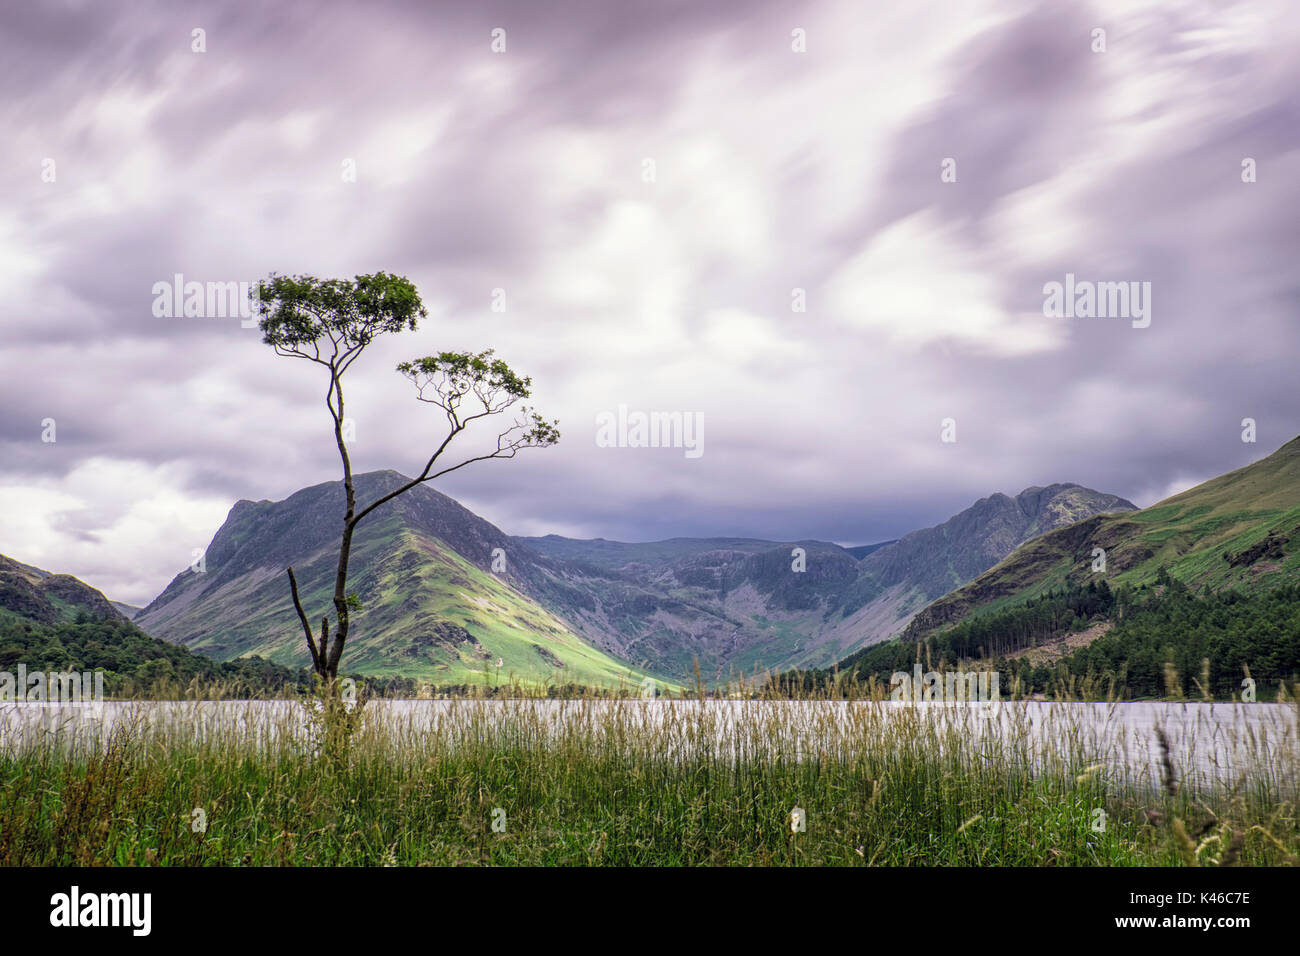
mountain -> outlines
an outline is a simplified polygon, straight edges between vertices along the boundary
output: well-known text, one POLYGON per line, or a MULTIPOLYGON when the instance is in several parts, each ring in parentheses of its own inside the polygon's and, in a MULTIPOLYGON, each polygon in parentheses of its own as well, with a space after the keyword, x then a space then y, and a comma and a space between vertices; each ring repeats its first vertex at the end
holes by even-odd
MULTIPOLYGON (((503 681, 510 675, 533 682, 570 681, 611 686, 639 682, 643 677, 595 647, 536 599, 540 594, 559 607, 588 599, 565 588, 564 569, 427 486, 419 486, 376 510, 359 525, 353 544, 349 588, 361 601, 342 662, 345 670, 375 675, 404 675, 443 685, 503 681), (504 559, 504 567, 494 573, 494 559, 504 559)), ((285 568, 293 565, 306 613, 317 627, 322 614, 332 611, 333 581, 344 500, 342 482, 328 482, 300 490, 283 501, 237 501, 205 552, 204 571, 184 570, 134 620, 144 631, 224 660, 254 653, 287 666, 305 666, 310 659, 289 595, 285 568)), ((366 473, 355 478, 358 502, 372 501, 407 480, 394 471, 366 473)))
POLYGON ((727 552, 746 556, 763 552, 780 546, 777 542, 745 538, 695 538, 681 537, 654 542, 634 543, 598 539, 573 539, 552 534, 539 537, 517 537, 513 539, 536 550, 565 561, 589 566, 605 572, 617 572, 635 568, 648 569, 669 567, 679 562, 696 560, 702 554, 727 552))
MULTIPOLYGON (((1014 497, 999 493, 982 499, 938 526, 909 533, 896 542, 876 549, 862 559, 857 577, 846 590, 838 610, 839 624, 825 634, 836 650, 844 651, 883 640, 901 631, 921 608, 993 567, 1026 540, 1102 513, 1136 511, 1136 506, 1124 499, 1067 482, 1043 487, 1029 487, 1014 497)), ((830 662, 824 658, 805 662, 814 667, 830 662)))
POLYGON ((848 553, 859 560, 882 548, 895 543, 899 539, 894 539, 888 541, 872 544, 849 547, 845 548, 848 553))
POLYGON ((679 538, 643 544, 548 537, 517 539, 587 575, 584 581, 568 580, 592 599, 585 605, 556 609, 570 622, 616 656, 657 666, 666 673, 687 679, 697 658, 704 676, 710 680, 751 674, 754 670, 826 666, 855 649, 898 633, 923 606, 988 569, 1028 538, 1104 511, 1136 510, 1129 501, 1072 484, 1027 489, 1013 498, 999 493, 982 500, 937 527, 914 532, 897 541, 851 549, 820 541, 786 542, 731 538, 679 538), (805 550, 804 573, 793 573, 795 547, 805 550))
POLYGON ((1097 515, 1029 541, 990 570, 926 607, 909 625, 905 637, 918 638, 968 618, 1017 605, 1052 590, 1085 585, 1103 575, 1109 587, 1155 585, 1162 571, 1192 590, 1222 591, 1231 587, 1256 592, 1295 582, 1300 563, 1300 441, 1298 437, 1267 457, 1140 510, 1125 514, 1097 515), (1093 572, 1094 552, 1097 547, 1105 551, 1105 572, 1093 572))
MULTIPOLYGON (((775 667, 820 666, 902 626, 912 609, 993 564, 1025 536, 1099 508, 1128 506, 1122 499, 1064 485, 985 499, 942 526, 867 550, 862 560, 838 545, 819 541, 781 542, 744 538, 682 538, 646 543, 508 536, 446 496, 423 485, 390 502, 361 523, 354 545, 350 586, 362 603, 346 652, 346 666, 368 674, 418 677, 443 685, 496 679, 511 673, 530 681, 565 680, 607 684, 629 681, 628 666, 673 680, 690 681, 696 665, 710 682, 775 667)), ((308 657, 287 591, 286 566, 294 566, 312 623, 329 607, 343 494, 341 482, 330 482, 301 490, 282 502, 237 502, 205 553, 205 571, 184 571, 133 620, 147 632, 224 660, 254 653, 287 666, 304 666, 308 657)), ((357 476, 358 501, 372 500, 405 480, 389 470, 357 476)))
POLYGON ((682 679, 691 680, 696 661, 705 680, 727 679, 804 658, 811 638, 822 630, 845 588, 858 576, 858 560, 838 545, 819 541, 781 542, 736 538, 680 538, 648 543, 624 543, 598 539, 585 541, 552 536, 515 539, 555 560, 545 571, 554 578, 542 599, 595 643, 619 657, 682 679), (800 560, 804 571, 794 570, 800 560))
POLYGON ((75 620, 79 614, 94 619, 120 619, 124 617, 103 594, 71 575, 55 574, 0 555, 0 610, 7 610, 30 620, 50 624, 75 620))
MULTIPOLYGON (((345 665, 366 674, 415 676, 441 685, 488 681, 513 673, 523 679, 613 684, 639 680, 628 667, 675 681, 691 681, 697 664, 705 680, 729 679, 772 668, 823 666, 902 627, 915 609, 994 564, 1027 537, 1099 510, 1134 507, 1121 499, 1069 484, 986 498, 942 525, 854 552, 823 541, 780 542, 747 538, 679 538, 647 543, 509 536, 447 497, 423 485, 390 502, 361 523, 354 545, 349 585, 361 602, 346 652, 345 665)), ((343 489, 338 481, 305 488, 283 501, 237 502, 205 553, 205 571, 184 571, 133 620, 147 632, 224 660, 254 654, 288 666, 304 666, 308 658, 287 591, 286 567, 293 565, 312 624, 330 607, 343 489)), ((406 480, 391 470, 357 476, 358 501, 370 501, 406 480)))

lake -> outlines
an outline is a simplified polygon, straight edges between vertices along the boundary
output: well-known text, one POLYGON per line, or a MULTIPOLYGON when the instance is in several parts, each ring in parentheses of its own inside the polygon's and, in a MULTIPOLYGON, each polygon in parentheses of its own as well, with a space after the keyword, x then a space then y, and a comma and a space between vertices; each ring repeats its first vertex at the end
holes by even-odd
MULTIPOLYGON (((373 700, 364 710, 372 730, 394 737, 451 747, 470 736, 532 747, 563 738, 607 747, 620 734, 641 740, 640 751, 677 757, 704 746, 715 755, 737 759, 824 759, 917 741, 966 751, 973 762, 992 752, 1011 753, 1044 766, 1056 764, 1092 772, 1102 768, 1115 779, 1140 788, 1160 787, 1163 755, 1157 728, 1164 729, 1176 778, 1182 786, 1198 788, 1267 782, 1285 793, 1296 793, 1300 753, 1295 706, 1264 703, 1065 703, 1022 701, 987 704, 917 704, 901 702, 788 701, 524 700, 373 700)), ((8 751, 52 741, 68 747, 93 747, 115 730, 131 727, 159 743, 234 738, 251 747, 281 746, 305 739, 308 722, 302 706, 292 701, 106 702, 96 704, 0 703, 0 746, 8 751)))

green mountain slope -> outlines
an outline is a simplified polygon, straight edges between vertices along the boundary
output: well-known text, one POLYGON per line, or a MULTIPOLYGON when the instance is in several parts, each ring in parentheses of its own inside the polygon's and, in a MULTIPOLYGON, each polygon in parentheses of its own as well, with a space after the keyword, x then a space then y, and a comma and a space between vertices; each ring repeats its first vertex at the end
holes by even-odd
MULTIPOLYGON (((441 684, 505 682, 511 676, 531 683, 574 682, 601 686, 636 685, 643 677, 587 642, 529 594, 546 591, 550 580, 538 566, 545 560, 445 496, 427 487, 418 487, 375 512, 360 525, 353 546, 349 589, 361 600, 343 661, 345 671, 374 675, 403 675, 441 684), (493 573, 494 552, 505 560, 505 570, 493 573)), ((315 625, 330 608, 343 494, 340 482, 304 488, 284 501, 238 502, 206 551, 204 572, 185 570, 133 620, 147 632, 224 660, 254 654, 287 666, 304 667, 310 661, 287 589, 286 566, 294 567, 305 609, 315 625)), ((371 501, 406 479, 389 470, 357 476, 358 501, 371 501)))
POLYGON ((1295 582, 1300 564, 1300 437, 1264 459, 1204 483, 1140 511, 1116 515, 1098 515, 1028 541, 985 574, 927 606, 909 625, 904 636, 915 639, 974 615, 991 613, 1057 589, 1082 585, 1104 576, 1111 588, 1154 584, 1161 568, 1193 590, 1238 588, 1253 593, 1295 582), (1092 571, 1095 548, 1105 550, 1105 573, 1092 571))

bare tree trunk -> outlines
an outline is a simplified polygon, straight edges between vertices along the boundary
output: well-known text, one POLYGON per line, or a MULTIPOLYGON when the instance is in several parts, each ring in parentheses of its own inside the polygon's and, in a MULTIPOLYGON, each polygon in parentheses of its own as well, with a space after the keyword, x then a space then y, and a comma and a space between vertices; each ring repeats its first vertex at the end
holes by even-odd
POLYGON ((331 680, 337 677, 338 665, 349 631, 349 608, 347 603, 346 586, 351 545, 355 525, 352 513, 353 505, 351 482, 349 475, 348 485, 349 508, 341 544, 333 600, 336 616, 336 624, 334 640, 327 657, 324 676, 331 680))
POLYGON ((299 595, 296 579, 292 567, 288 568, 292 599, 308 644, 315 672, 328 683, 337 679, 339 662, 350 631, 349 609, 346 590, 351 544, 357 521, 355 491, 350 458, 343 436, 344 405, 340 379, 341 371, 331 365, 331 381, 327 396, 327 405, 334 420, 336 443, 343 467, 346 504, 333 598, 336 625, 332 646, 329 640, 329 617, 322 616, 319 644, 315 640, 299 595))
POLYGON ((336 405, 331 409, 334 413, 335 437, 343 468, 346 499, 346 509, 333 597, 336 619, 335 634, 333 644, 327 651, 322 643, 321 654, 328 654, 324 669, 324 676, 331 681, 337 678, 338 666, 349 632, 350 623, 346 587, 352 539, 356 524, 355 503, 355 490, 349 454, 342 433, 344 413, 344 404, 339 370, 332 373, 331 390, 336 397, 336 405))

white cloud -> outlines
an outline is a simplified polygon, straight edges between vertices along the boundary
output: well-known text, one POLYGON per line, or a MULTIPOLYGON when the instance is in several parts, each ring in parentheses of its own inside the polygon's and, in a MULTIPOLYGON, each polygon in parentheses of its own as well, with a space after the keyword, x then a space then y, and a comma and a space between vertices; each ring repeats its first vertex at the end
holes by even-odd
POLYGON ((830 308, 839 322, 886 338, 889 342, 913 349, 945 341, 971 351, 997 356, 1015 356, 1056 349, 1065 342, 1064 325, 1034 314, 1017 314, 1004 309, 996 273, 964 240, 957 225, 943 222, 933 210, 924 210, 897 221, 871 237, 864 247, 833 276, 827 287, 830 308))
POLYGON ((150 465, 122 459, 94 458, 83 461, 61 478, 51 481, 0 484, 0 495, 6 506, 0 513, 0 539, 8 556, 54 573, 71 573, 104 592, 108 598, 129 603, 146 603, 158 594, 160 586, 191 563, 193 550, 205 548, 232 504, 225 497, 187 492, 184 468, 176 465, 150 465))

